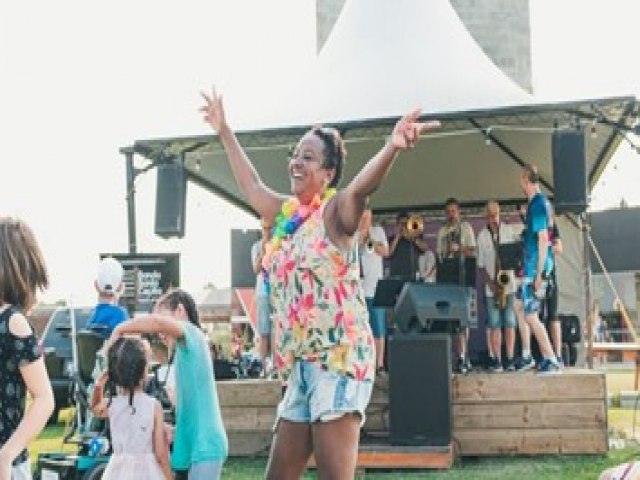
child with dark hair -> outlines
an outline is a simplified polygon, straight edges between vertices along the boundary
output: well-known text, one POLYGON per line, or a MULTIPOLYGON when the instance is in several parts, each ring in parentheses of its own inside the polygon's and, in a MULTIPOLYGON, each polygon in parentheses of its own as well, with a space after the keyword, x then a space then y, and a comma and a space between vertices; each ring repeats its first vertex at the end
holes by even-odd
POLYGON ((109 418, 113 452, 103 476, 103 480, 160 480, 173 478, 169 464, 168 446, 164 434, 162 405, 156 400, 142 391, 147 372, 148 354, 142 339, 123 336, 108 348, 108 370, 98 379, 92 400, 92 409, 97 416, 109 418), (108 400, 102 397, 106 382, 110 383, 108 400), (114 397, 114 387, 117 393, 114 397))
POLYGON ((8 217, 0 217, 0 479, 28 480, 32 478, 27 446, 42 430, 54 407, 54 400, 51 386, 44 363, 41 350, 33 330, 25 316, 35 304, 37 290, 48 287, 48 274, 42 254, 32 231, 23 221, 8 217), (32 397, 30 407, 26 409, 26 392, 32 397))
POLYGON ((135 333, 156 333, 175 339, 176 409, 176 420, 171 459, 171 465, 174 470, 188 470, 189 480, 214 480, 220 478, 222 467, 228 452, 228 441, 222 421, 213 369, 213 363, 209 350, 208 342, 201 328, 196 304, 190 294, 182 290, 171 290, 159 299, 156 303, 153 314, 145 315, 118 325, 112 335, 110 342, 116 341, 123 335, 135 333))

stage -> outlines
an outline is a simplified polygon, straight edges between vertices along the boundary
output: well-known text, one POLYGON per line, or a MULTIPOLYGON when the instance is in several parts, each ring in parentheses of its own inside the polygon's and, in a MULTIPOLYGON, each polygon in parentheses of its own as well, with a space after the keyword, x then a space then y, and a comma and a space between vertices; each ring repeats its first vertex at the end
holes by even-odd
MULTIPOLYGON (((367 419, 363 428, 359 462, 360 468, 450 468, 455 456, 483 456, 569 454, 605 454, 608 448, 607 430, 606 385, 605 374, 581 369, 566 369, 562 374, 544 375, 533 373, 472 373, 465 375, 454 375, 452 379, 453 405, 453 436, 451 444, 439 447, 397 447, 388 443, 389 424, 388 384, 385 378, 377 379, 367 414, 367 419)), ((277 404, 282 393, 279 382, 272 380, 233 380, 217 382, 224 423, 229 437, 231 456, 259 456, 268 454, 277 404)))

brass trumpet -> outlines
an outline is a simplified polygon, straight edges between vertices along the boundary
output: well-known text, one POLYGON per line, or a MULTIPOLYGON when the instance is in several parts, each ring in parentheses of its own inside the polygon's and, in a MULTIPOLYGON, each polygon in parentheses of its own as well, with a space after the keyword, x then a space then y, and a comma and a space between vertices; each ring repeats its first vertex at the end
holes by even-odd
POLYGON ((504 270, 497 271, 496 278, 497 290, 495 299, 497 307, 500 309, 505 309, 507 302, 507 287, 510 281, 510 276, 508 271, 504 270))
POLYGON ((407 236, 413 238, 420 236, 424 230, 424 221, 422 217, 417 215, 411 215, 407 220, 406 224, 406 228, 407 236))

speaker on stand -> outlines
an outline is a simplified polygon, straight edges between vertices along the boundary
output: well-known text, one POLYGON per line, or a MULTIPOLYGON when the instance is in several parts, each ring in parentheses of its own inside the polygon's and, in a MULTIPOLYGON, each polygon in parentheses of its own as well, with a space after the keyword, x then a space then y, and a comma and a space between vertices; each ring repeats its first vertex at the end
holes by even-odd
POLYGON ((558 130, 553 133, 552 142, 554 196, 553 200, 555 212, 559 214, 571 212, 576 214, 580 214, 586 211, 588 204, 588 184, 586 168, 586 143, 584 130, 558 130))
POLYGON ((182 238, 185 232, 186 210, 186 196, 187 184, 186 175, 184 167, 181 163, 171 163, 158 164, 157 171, 155 226, 154 230, 157 235, 166 239, 172 237, 177 237, 182 238))

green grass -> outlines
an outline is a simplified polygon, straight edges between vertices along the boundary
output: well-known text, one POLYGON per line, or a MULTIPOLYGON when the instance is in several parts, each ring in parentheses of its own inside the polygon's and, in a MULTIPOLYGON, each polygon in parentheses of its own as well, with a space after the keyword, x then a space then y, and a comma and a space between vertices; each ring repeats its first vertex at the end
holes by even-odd
MULTIPOLYGON (((356 479, 388 479, 401 480, 406 479, 485 480, 536 480, 540 479, 561 480, 596 479, 603 470, 640 457, 640 447, 633 447, 611 451, 607 456, 551 456, 466 459, 459 462, 452 469, 444 471, 422 471, 399 470, 358 472, 356 479)), ((267 459, 247 459, 231 458, 226 462, 223 473, 223 478, 237 480, 263 478, 267 459)), ((308 471, 303 478, 308 479, 318 478, 313 471, 308 471)))

